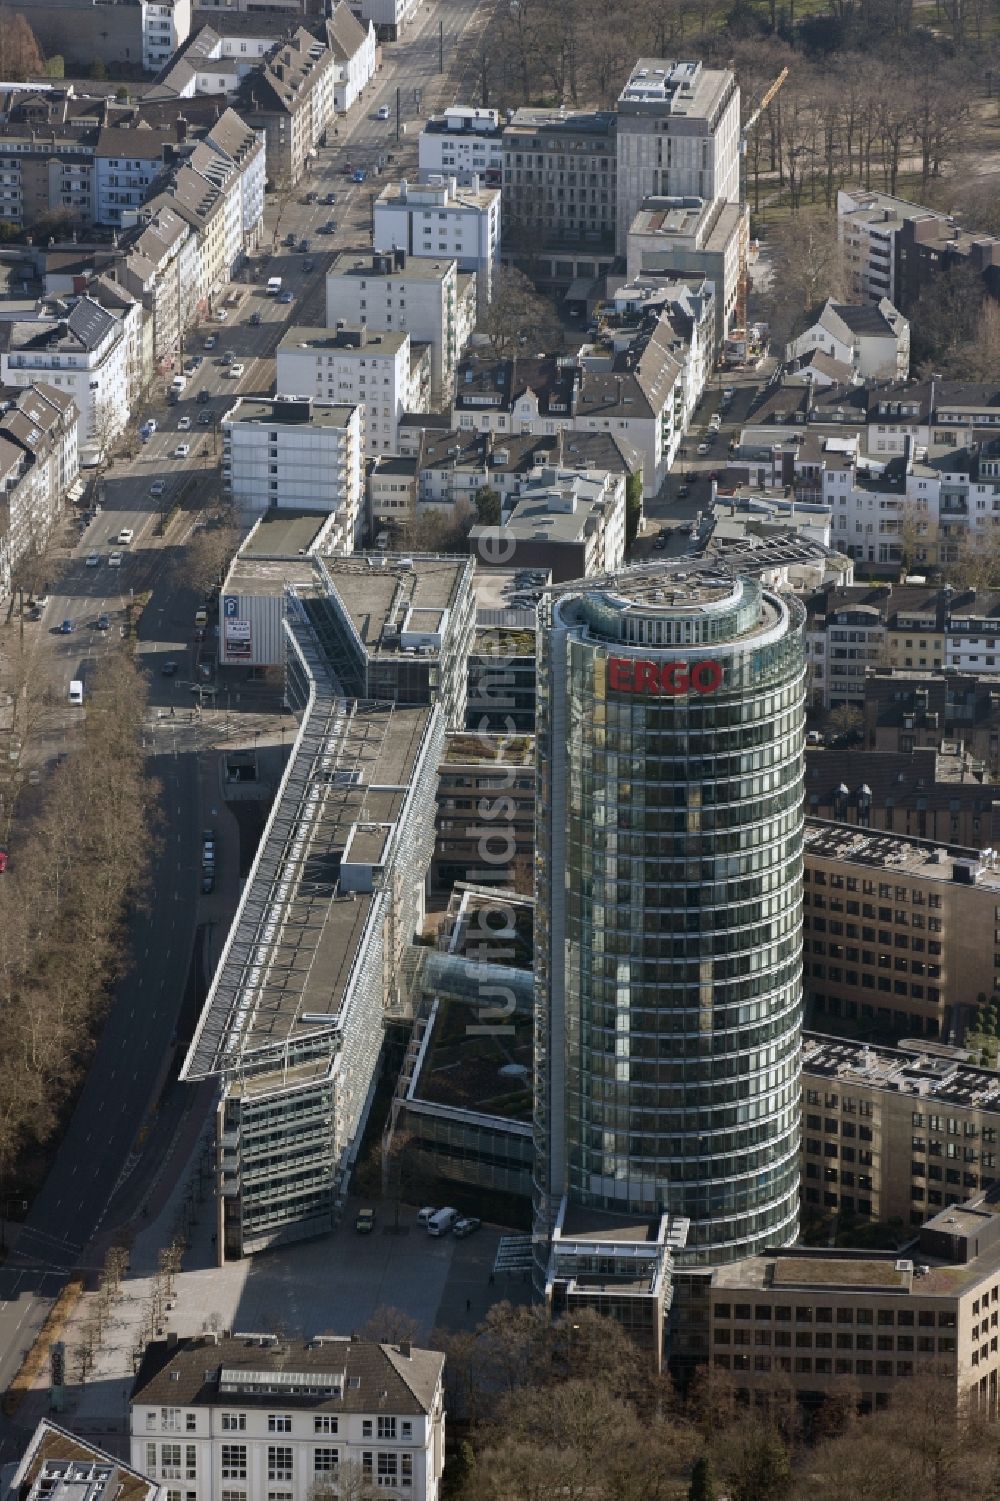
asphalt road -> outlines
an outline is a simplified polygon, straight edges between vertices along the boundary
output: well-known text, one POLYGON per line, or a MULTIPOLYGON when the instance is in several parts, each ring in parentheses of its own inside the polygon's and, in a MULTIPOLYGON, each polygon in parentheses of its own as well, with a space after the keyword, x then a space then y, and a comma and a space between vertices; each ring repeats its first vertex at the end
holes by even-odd
MULTIPOLYGON (((167 405, 164 384, 149 411, 158 429, 132 461, 116 461, 104 477, 102 508, 83 532, 39 623, 24 626, 37 668, 68 696, 49 733, 57 747, 87 713, 68 705, 69 682, 81 675, 86 686, 101 655, 114 648, 132 591, 154 589, 139 632, 138 653, 150 661, 154 701, 161 710, 190 708, 194 595, 163 569, 165 549, 157 534, 158 515, 170 511, 192 477, 205 476, 204 494, 214 489, 219 422, 237 394, 268 391, 274 383, 274 351, 287 325, 325 322, 325 272, 333 250, 370 243, 371 201, 383 181, 415 171, 418 91, 425 115, 469 93, 480 31, 492 13, 492 0, 439 0, 422 8, 405 40, 384 50, 383 67, 329 149, 322 149, 299 192, 267 207, 267 243, 235 285, 245 294, 238 308, 210 319, 187 339, 185 357, 204 356, 178 404, 167 405), (395 160, 380 177, 359 185, 347 180, 346 163, 368 169, 391 152, 395 160), (271 248, 289 232, 310 239, 311 270, 303 252, 271 248), (277 274, 294 299, 289 305, 264 294, 264 282, 277 274), (337 192, 337 206, 304 203, 308 191, 337 192), (168 655, 179 659, 178 675, 164 680, 157 669, 168 655), (396 137, 396 88, 409 133, 396 137), (438 22, 443 22, 445 73, 438 74, 438 22), (221 361, 230 351, 244 369, 235 377, 221 361), (114 541, 123 527, 136 534, 127 547, 114 541), (319 226, 333 216, 337 233, 321 236, 319 226), (102 611, 112 618, 107 632, 96 628, 102 611), (391 121, 376 118, 381 104, 390 105, 391 121), (70 634, 57 631, 63 620, 74 622, 70 634)), ((196 740, 181 717, 151 727, 151 773, 162 783, 162 829, 149 905, 131 923, 131 955, 64 1141, 0 1275, 0 1389, 6 1388, 70 1270, 88 1268, 85 1252, 113 1200, 137 1202, 159 1167, 154 1131, 147 1151, 132 1155, 137 1135, 160 1087, 183 996, 199 912, 200 775, 196 740)), ((173 549, 185 541, 195 523, 189 491, 184 516, 165 539, 173 549)))

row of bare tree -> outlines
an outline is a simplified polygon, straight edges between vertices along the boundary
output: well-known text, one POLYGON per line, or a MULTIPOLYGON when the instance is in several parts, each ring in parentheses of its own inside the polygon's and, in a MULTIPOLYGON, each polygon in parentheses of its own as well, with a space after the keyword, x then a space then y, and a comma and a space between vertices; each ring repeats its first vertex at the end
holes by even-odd
POLYGON ((0 1069, 0 1172, 10 1181, 21 1175, 24 1158, 52 1136, 84 1070, 123 954, 123 919, 127 903, 141 891, 149 865, 154 788, 146 777, 140 734, 146 699, 145 678, 124 652, 111 655, 90 680, 82 743, 47 775, 39 811, 19 814, 10 851, 10 866, 0 879, 0 1069))

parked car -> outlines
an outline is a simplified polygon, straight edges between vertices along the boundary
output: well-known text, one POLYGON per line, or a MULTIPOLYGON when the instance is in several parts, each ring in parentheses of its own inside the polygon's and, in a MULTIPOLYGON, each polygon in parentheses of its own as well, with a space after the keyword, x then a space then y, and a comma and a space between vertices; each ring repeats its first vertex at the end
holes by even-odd
POLYGON ((6 872, 8 868, 8 855, 6 851, 0 849, 0 873, 6 872))
POLYGON ((388 120, 390 117, 390 107, 387 105, 381 105, 377 111, 377 118, 380 120, 388 120))
POLYGON ((329 220, 320 226, 318 231, 320 234, 327 235, 334 234, 336 231, 336 224, 334 220, 329 220))
POLYGON ((420 1225, 426 1226, 434 1217, 438 1212, 437 1208, 433 1207, 424 1207, 419 1212, 417 1218, 420 1225))
POLYGON ((318 193, 315 191, 310 191, 305 196, 305 203, 308 205, 315 204, 318 200, 318 193))
POLYGON ((707 442, 702 442, 697 445, 696 453, 700 456, 708 455, 710 446, 707 442))
POLYGON ((289 231, 285 237, 284 244, 286 248, 294 248, 296 243, 296 237, 294 232, 289 231))
POLYGON ((215 880, 213 871, 208 870, 203 871, 201 883, 201 892, 204 894, 211 894, 214 889, 215 880))
POLYGON ((337 194, 334 192, 328 192, 323 199, 323 203, 329 207, 337 203, 337 194))
POLYGON ((278 301, 282 304, 289 305, 293 303, 294 299, 294 295, 290 290, 286 289, 280 293, 278 301))
POLYGON ((229 367, 226 373, 231 377, 236 378, 242 377, 245 373, 245 369, 244 365, 240 363, 236 363, 229 367))
POLYGON ((360 1234, 372 1234, 375 1224, 375 1214, 373 1209, 369 1208, 362 1208, 358 1213, 356 1218, 355 1225, 356 1232, 360 1234))
POLYGON ((75 621, 71 618, 65 618, 62 622, 59 628, 59 633, 65 635, 74 633, 76 628, 75 621))
POLYGON ((689 484, 683 483, 678 486, 678 498, 684 498, 688 496, 690 492, 689 484))
POLYGON ((199 414, 198 420, 199 425, 210 425, 213 421, 213 417, 212 412, 204 411, 199 414))
POLYGON ((211 394, 206 388, 197 393, 197 402, 203 405, 209 402, 211 398, 211 394))
POLYGON ((722 394, 724 399, 727 401, 732 401, 734 394, 734 388, 730 387, 725 387, 722 394))
POLYGON ((250 326, 256 327, 261 325, 262 321, 261 315, 259 311, 254 311, 249 320, 250 326))
POLYGON ((210 334, 204 341, 204 349, 208 352, 214 350, 218 343, 218 335, 210 334))
POLYGON ((456 1238, 464 1238, 470 1235, 480 1228, 481 1224, 481 1219, 477 1217, 462 1217, 454 1224, 452 1232, 456 1238))
POLYGON ((299 250, 304 253, 309 251, 310 245, 308 238, 304 237, 299 240, 299 250))
POLYGON ((97 567, 101 563, 100 554, 96 552, 92 552, 87 555, 86 562, 86 567, 97 567))
POLYGON ((227 351, 225 355, 221 359, 221 364, 224 366, 230 366, 236 362, 236 358, 235 353, 231 351, 227 351))
POLYGON ((353 172, 352 177, 353 182, 357 184, 363 184, 366 180, 367 175, 364 170, 358 169, 353 172))
POLYGON ((110 629, 110 615, 103 611, 98 617, 96 623, 96 629, 100 631, 106 631, 110 629))
POLYGON ((191 447, 190 443, 183 443, 176 446, 174 453, 174 457, 178 459, 185 459, 190 455, 191 447))

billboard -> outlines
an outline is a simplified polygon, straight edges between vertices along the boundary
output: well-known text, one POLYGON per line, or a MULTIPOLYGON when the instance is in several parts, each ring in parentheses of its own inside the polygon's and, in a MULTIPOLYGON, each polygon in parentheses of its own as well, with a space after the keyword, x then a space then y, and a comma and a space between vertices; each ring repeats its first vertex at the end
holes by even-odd
POLYGON ((252 653, 252 641, 251 621, 224 615, 224 634, 223 639, 225 656, 228 660, 241 659, 250 660, 252 653))

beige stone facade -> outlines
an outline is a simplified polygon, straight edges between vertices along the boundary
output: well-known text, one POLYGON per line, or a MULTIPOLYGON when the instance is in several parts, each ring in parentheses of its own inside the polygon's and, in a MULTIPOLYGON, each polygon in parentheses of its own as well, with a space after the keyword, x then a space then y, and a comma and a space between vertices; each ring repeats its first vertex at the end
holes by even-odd
POLYGON ((938 844, 852 825, 809 819, 806 828, 804 859, 804 946, 805 986, 815 1025, 835 1029, 840 1018, 866 1029, 950 1040, 960 1036, 967 1015, 1000 988, 1000 880, 991 852, 938 844))

